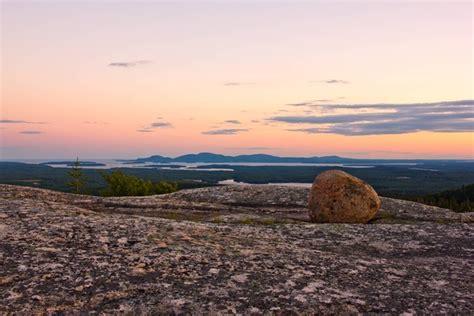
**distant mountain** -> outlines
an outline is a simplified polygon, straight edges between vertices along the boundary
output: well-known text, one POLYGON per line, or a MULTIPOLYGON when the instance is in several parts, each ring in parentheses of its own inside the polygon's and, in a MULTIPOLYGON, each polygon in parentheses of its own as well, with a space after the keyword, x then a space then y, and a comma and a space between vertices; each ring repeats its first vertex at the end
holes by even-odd
POLYGON ((368 162, 366 163, 374 162, 374 160, 345 158, 337 156, 309 157, 282 157, 265 154, 256 154, 232 156, 203 152, 204 153, 182 155, 175 158, 164 157, 159 155, 155 155, 148 157, 125 161, 126 164, 149 163, 198 163, 361 163, 368 162))
POLYGON ((194 154, 190 154, 179 156, 175 158, 174 157, 174 162, 181 162, 192 163, 196 162, 209 163, 232 162, 234 157, 217 154, 203 152, 203 153, 194 154))
POLYGON ((125 162, 123 163, 125 164, 131 164, 150 163, 166 163, 173 162, 173 159, 171 158, 165 157, 158 155, 154 155, 149 157, 143 158, 139 158, 132 160, 120 160, 125 162))

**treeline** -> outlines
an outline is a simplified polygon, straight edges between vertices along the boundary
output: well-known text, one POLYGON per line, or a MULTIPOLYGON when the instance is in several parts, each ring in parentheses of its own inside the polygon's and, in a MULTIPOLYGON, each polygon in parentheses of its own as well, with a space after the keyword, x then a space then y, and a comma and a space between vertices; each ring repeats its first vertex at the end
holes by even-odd
MULTIPOLYGON (((212 171, 200 170, 200 167, 190 170, 150 168, 129 168, 123 167, 102 170, 107 173, 118 170, 127 175, 131 175, 148 181, 157 182, 161 181, 178 183, 178 189, 186 189, 217 185, 219 181, 233 179, 238 182, 243 182, 257 184, 290 182, 299 183, 311 183, 318 174, 329 169, 341 169, 371 184, 380 196, 412 200, 417 197, 423 197, 428 194, 432 194, 474 183, 474 163, 440 161, 438 164, 423 165, 424 168, 439 170, 435 171, 410 169, 414 166, 376 166, 372 168, 347 168, 315 166, 266 166, 206 165, 201 168, 227 169, 222 171, 212 171)), ((0 161, 0 183, 29 186, 66 192, 76 191, 77 186, 72 187, 70 174, 71 168, 53 167, 42 165, 0 161)), ((79 189, 83 194, 101 195, 108 184, 97 169, 82 168, 82 172, 87 179, 85 187, 79 189)))
POLYGON ((474 212, 474 183, 469 185, 465 185, 458 189, 444 191, 440 193, 427 195, 420 197, 413 199, 418 202, 439 207, 446 208, 453 210, 457 212, 474 212))

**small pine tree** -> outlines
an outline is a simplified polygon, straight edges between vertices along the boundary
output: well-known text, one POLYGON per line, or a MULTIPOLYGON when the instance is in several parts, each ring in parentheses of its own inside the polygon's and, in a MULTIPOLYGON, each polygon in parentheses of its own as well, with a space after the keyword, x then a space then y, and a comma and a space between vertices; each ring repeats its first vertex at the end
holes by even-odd
POLYGON ((69 176, 73 179, 67 184, 73 189, 76 194, 80 194, 83 187, 84 187, 86 178, 82 171, 82 168, 80 167, 80 163, 78 158, 76 158, 74 165, 69 173, 69 176))

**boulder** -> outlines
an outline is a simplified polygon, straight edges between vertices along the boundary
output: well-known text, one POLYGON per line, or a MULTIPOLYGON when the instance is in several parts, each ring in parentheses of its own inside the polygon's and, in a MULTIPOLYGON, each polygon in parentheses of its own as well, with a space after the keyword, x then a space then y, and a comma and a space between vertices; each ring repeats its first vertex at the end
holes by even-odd
POLYGON ((309 215, 312 222, 325 223, 366 223, 373 218, 381 206, 381 202, 376 192, 370 185, 359 179, 345 172, 338 170, 329 170, 317 176, 311 188, 309 200, 309 215))

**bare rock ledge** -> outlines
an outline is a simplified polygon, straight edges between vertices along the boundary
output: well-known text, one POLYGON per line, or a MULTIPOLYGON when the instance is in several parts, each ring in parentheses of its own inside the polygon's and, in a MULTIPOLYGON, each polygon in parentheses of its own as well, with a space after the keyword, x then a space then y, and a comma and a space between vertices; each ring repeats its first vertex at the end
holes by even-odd
POLYGON ((458 214, 447 210, 399 200, 382 198, 382 207, 370 224, 313 224, 309 222, 307 206, 309 189, 266 186, 226 186, 182 191, 164 196, 113 198, 90 197, 0 184, 0 314, 64 313, 68 314, 94 311, 98 313, 181 314, 234 314, 383 313, 452 313, 471 314, 474 308, 474 230, 472 214, 458 214))

